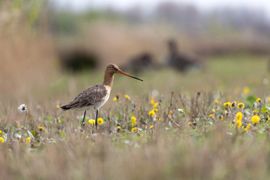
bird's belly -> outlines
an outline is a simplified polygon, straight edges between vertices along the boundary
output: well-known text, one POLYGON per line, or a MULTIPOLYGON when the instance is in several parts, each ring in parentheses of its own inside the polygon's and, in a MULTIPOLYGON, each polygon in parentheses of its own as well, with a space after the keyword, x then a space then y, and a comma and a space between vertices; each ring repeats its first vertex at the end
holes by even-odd
POLYGON ((100 109, 108 100, 110 96, 110 93, 106 93, 108 94, 103 98, 102 99, 101 101, 96 103, 94 106, 95 109, 100 109))

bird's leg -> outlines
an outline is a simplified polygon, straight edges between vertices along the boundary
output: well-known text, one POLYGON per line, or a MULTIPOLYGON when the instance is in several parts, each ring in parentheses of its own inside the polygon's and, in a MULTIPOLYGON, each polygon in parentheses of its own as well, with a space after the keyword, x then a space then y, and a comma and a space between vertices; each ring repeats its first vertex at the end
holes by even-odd
POLYGON ((96 115, 95 124, 97 130, 98 122, 98 115, 99 111, 97 109, 96 111, 96 115))
POLYGON ((86 109, 84 112, 83 118, 81 124, 82 127, 86 126, 85 125, 85 121, 86 113, 86 109))

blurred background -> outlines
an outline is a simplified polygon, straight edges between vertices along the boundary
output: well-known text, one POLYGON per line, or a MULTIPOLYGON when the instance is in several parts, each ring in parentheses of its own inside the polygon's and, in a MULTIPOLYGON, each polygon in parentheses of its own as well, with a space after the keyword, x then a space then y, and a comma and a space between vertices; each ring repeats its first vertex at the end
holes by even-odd
POLYGON ((234 86, 237 92, 244 86, 267 86, 260 89, 261 93, 266 93, 268 82, 268 72, 270 68, 270 2, 266 0, 173 0, 169 1, 159 0, 130 0, 124 1, 118 0, 0 0, 0 7, 0 98, 5 102, 37 99, 55 99, 56 95, 60 99, 64 96, 70 96, 88 86, 102 81, 104 66, 109 63, 116 63, 124 69, 145 79, 144 85, 139 85, 127 88, 126 83, 135 84, 122 77, 116 84, 117 92, 121 91, 133 93, 137 93, 143 87, 146 91, 156 89, 163 92, 168 92, 177 90, 188 91, 195 91, 217 89, 229 89, 234 86))

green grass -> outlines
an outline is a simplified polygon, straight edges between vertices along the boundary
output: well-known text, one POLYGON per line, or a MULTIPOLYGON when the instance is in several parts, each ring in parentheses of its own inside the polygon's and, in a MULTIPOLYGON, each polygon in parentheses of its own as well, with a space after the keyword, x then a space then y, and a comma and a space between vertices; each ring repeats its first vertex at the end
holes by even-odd
MULTIPOLYGON (((267 63, 263 57, 253 57, 245 55, 238 56, 216 57, 209 60, 203 70, 195 69, 185 74, 181 74, 169 69, 145 72, 140 77, 144 79, 144 83, 123 77, 116 76, 112 96, 108 102, 101 111, 100 115, 105 121, 97 130, 89 124, 81 129, 80 123, 82 112, 73 111, 69 112, 62 112, 56 106, 71 100, 77 93, 91 85, 102 82, 103 72, 83 73, 75 76, 62 74, 43 87, 34 89, 28 94, 18 99, 12 96, 5 97, 8 101, 0 105, 0 129, 5 142, 0 145, 0 173, 2 179, 182 179, 269 179, 270 166, 269 129, 270 123, 267 119, 270 113, 267 108, 270 104, 268 99, 269 93, 267 63), (246 106, 244 111, 233 106, 227 109, 222 104, 227 101, 239 101, 244 102, 246 106), (237 128, 234 115, 241 110, 244 115, 242 127, 237 128), (157 112, 152 118, 148 113, 154 108, 150 101, 153 94, 157 94, 155 98, 157 112), (18 113, 17 108, 20 103, 27 103, 28 113, 18 113), (256 111, 261 118, 260 123, 252 125, 251 118, 256 111), (254 103, 251 97, 263 99, 261 103, 255 107, 247 105, 254 103), (131 116, 135 116, 137 120, 136 126, 131 126, 131 116), (250 94, 243 94, 243 89, 247 85, 251 90, 250 94), (115 102, 111 100, 116 94, 120 96, 119 101, 115 102), (251 127, 247 132, 243 129, 251 122, 251 127), (128 94, 132 100, 127 100, 124 95, 128 94)), ((88 120, 94 117, 93 111, 89 111, 87 116, 88 120)))

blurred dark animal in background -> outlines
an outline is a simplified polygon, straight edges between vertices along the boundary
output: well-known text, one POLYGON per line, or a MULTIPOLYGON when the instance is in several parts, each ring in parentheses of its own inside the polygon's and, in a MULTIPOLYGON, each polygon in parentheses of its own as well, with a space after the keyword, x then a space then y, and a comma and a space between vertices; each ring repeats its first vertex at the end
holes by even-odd
POLYGON ((150 53, 144 52, 132 58, 125 64, 120 67, 126 71, 131 72, 135 74, 138 74, 148 69, 156 67, 156 62, 155 64, 154 59, 153 57, 150 53))
POLYGON ((59 51, 59 56, 60 64, 62 69, 69 72, 76 73, 81 72, 87 70, 92 70, 98 68, 100 64, 99 61, 100 63, 98 56, 94 53, 92 53, 87 50, 83 48, 76 48, 72 49, 67 49, 59 51))
POLYGON ((183 53, 179 51, 179 49, 175 40, 172 39, 168 41, 168 50, 167 65, 172 68, 180 72, 185 72, 193 67, 200 67, 201 65, 198 59, 195 58, 190 56, 191 55, 183 54, 183 53))

